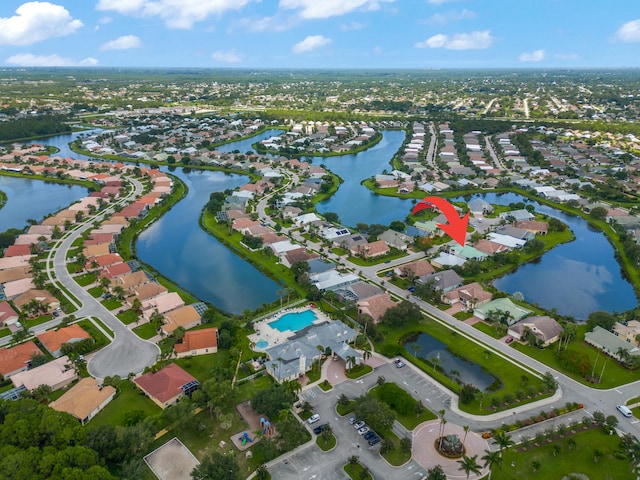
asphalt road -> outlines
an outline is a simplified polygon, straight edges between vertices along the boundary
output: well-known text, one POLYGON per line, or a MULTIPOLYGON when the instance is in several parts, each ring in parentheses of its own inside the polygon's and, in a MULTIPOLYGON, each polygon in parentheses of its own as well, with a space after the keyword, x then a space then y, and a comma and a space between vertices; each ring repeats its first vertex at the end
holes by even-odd
MULTIPOLYGON (((89 361, 87 367, 89 372, 93 377, 100 378, 116 375, 125 377, 130 373, 139 373, 155 362, 160 352, 158 346, 151 342, 142 339, 131 331, 127 329, 125 325, 82 287, 75 282, 67 270, 66 263, 67 253, 75 240, 81 236, 83 232, 93 228, 95 222, 101 220, 114 210, 110 206, 106 211, 92 217, 65 235, 60 243, 49 254, 49 260, 53 260, 53 271, 47 270, 51 281, 61 283, 79 302, 71 301, 79 308, 75 313, 76 317, 82 317, 93 316, 98 318, 108 326, 114 333, 114 340, 106 347, 96 353, 89 361)), ((143 186, 138 180, 130 178, 135 187, 125 196, 117 202, 125 205, 143 192, 143 186)))

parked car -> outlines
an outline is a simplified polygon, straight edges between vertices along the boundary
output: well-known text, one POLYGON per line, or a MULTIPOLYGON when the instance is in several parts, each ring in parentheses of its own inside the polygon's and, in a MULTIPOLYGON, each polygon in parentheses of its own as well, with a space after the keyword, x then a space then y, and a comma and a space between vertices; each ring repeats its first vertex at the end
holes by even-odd
POLYGON ((401 368, 405 366, 405 363, 401 360, 396 358, 395 363, 397 367, 397 368, 401 368))
POLYGON ((414 286, 410 286, 408 289, 408 291, 412 293, 415 292, 415 288, 414 286))
POLYGON ((633 413, 627 406, 623 405, 617 405, 616 407, 620 413, 622 413, 626 418, 632 417, 633 413))
POLYGON ((59 316, 59 312, 55 311, 52 312, 52 313, 54 317, 58 317, 59 316))
POLYGON ((313 414, 308 420, 308 423, 311 424, 315 423, 315 422, 319 421, 320 417, 320 415, 316 413, 317 414, 313 414))
POLYGON ((512 336, 508 336, 505 340, 506 343, 508 344, 512 342, 513 342, 514 338, 512 336))
POLYGON ((364 426, 365 426, 365 422, 363 421, 359 421, 354 424, 353 423, 353 427, 357 430, 358 430, 364 426))
POLYGON ((327 422, 327 424, 323 424, 318 426, 313 429, 313 433, 317 435, 321 434, 324 429, 330 426, 329 425, 327 422))
POLYGON ((381 440, 381 438, 380 437, 376 435, 368 440, 368 443, 371 447, 372 446, 380 442, 381 440))
POLYGON ((370 431, 369 427, 365 426, 364 426, 357 430, 359 435, 363 435, 370 431))
POLYGON ((356 417, 354 416, 350 416, 348 420, 349 424, 353 425, 356 421, 356 417))
POLYGON ((369 439, 374 437, 378 435, 374 432, 375 431, 369 430, 370 431, 364 434, 364 439, 369 440, 369 439))

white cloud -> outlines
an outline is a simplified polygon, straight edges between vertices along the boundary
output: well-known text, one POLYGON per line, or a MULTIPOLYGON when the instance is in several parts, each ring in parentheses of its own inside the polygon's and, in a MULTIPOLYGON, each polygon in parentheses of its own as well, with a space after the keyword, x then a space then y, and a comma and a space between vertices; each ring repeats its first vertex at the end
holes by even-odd
POLYGON ((365 28, 365 24, 355 21, 350 22, 345 24, 341 24, 339 28, 340 28, 341 31, 353 31, 360 30, 364 28, 365 28))
POLYGON ((415 44, 415 48, 443 48, 451 50, 485 49, 492 46, 495 39, 491 35, 489 30, 483 31, 476 31, 469 33, 457 33, 451 36, 440 34, 435 35, 424 41, 415 44))
POLYGON ((623 42, 640 42, 640 18, 635 20, 631 21, 624 24, 616 31, 615 37, 619 40, 623 42))
POLYGON ((6 63, 14 65, 23 66, 47 67, 94 66, 98 64, 98 60, 91 57, 78 61, 66 57, 62 57, 56 54, 47 56, 45 55, 36 55, 28 53, 14 55, 6 59, 6 63))
POLYGON ((218 50, 212 54, 212 58, 218 62, 227 63, 239 63, 242 61, 242 57, 233 50, 225 51, 218 50))
POLYGON ((107 24, 112 22, 112 18, 108 16, 104 16, 106 17, 101 17, 98 22, 101 24, 107 24))
POLYGON ((279 5, 282 9, 295 10, 300 9, 300 17, 307 19, 317 19, 343 15, 358 9, 363 9, 367 11, 376 10, 380 7, 380 3, 391 3, 395 0, 280 0, 279 5))
POLYGON ((529 53, 525 52, 519 55, 518 59, 522 62, 537 62, 541 61, 545 59, 545 49, 539 49, 529 53))
POLYGON ((105 43, 99 48, 102 50, 126 50, 140 47, 141 43, 140 38, 134 35, 126 35, 105 43))
POLYGON ((167 27, 178 29, 191 29, 195 22, 202 21, 213 15, 221 15, 230 10, 238 10, 253 0, 99 0, 96 9, 104 11, 115 11, 122 14, 146 17, 158 17, 165 21, 167 27))
POLYGON ((332 40, 322 35, 314 35, 308 36, 305 39, 293 46, 292 51, 297 54, 308 52, 332 42, 332 40))
POLYGON ((49 2, 27 2, 18 7, 13 17, 0 17, 0 45, 30 45, 50 38, 66 36, 73 33, 84 25, 80 20, 73 19, 69 12, 62 6, 53 4, 49 2))
POLYGON ((279 32, 291 29, 299 23, 299 19, 292 16, 287 17, 278 15, 264 17, 259 19, 245 18, 241 19, 238 23, 249 31, 254 32, 262 32, 266 31, 271 32, 279 32))
POLYGON ((459 11, 453 11, 442 13, 438 13, 431 16, 426 19, 421 23, 432 25, 442 25, 463 20, 472 19, 476 17, 476 13, 473 11, 465 9, 459 11))

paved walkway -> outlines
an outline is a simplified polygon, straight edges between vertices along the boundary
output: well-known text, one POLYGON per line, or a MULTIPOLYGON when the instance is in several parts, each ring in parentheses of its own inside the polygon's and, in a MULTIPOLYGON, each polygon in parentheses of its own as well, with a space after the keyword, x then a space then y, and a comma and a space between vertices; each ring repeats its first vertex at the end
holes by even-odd
MULTIPOLYGON (((438 439, 438 434, 440 427, 440 420, 434 420, 420 425, 414 430, 412 454, 415 460, 426 469, 431 468, 436 465, 440 465, 447 476, 447 479, 466 478, 473 480, 481 478, 489 473, 489 469, 483 468, 480 475, 471 474, 469 477, 459 468, 458 459, 448 459, 437 452, 435 444, 438 439)), ((466 449, 466 455, 470 457, 478 455, 477 463, 482 464, 480 458, 484 455, 484 451, 489 449, 489 443, 479 435, 473 432, 469 431, 466 436, 463 428, 454 424, 446 423, 444 435, 456 434, 462 442, 464 439, 464 445, 466 449)))

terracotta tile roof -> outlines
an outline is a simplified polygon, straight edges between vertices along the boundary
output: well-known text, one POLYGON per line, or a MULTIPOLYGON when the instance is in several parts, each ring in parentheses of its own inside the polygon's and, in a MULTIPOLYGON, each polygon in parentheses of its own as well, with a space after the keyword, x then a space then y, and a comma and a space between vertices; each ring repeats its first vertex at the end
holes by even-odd
POLYGON ((30 245, 12 245, 7 248, 5 252, 4 257, 10 257, 27 255, 31 255, 30 245))
POLYGON ((71 388, 57 400, 48 405, 57 411, 69 413, 82 421, 85 419, 106 400, 111 396, 115 394, 115 388, 111 386, 98 387, 96 379, 89 377, 80 380, 76 385, 71 388))
POLYGON ((413 262, 402 265, 397 266, 394 270, 396 273, 404 276, 407 273, 411 272, 415 276, 419 277, 428 274, 433 273, 435 270, 429 262, 425 260, 419 260, 413 262))
POLYGON ((193 381, 198 381, 194 377, 173 362, 156 373, 150 372, 134 379, 134 382, 146 393, 150 396, 155 398, 162 403, 169 401, 179 395, 182 391, 181 387, 186 384, 193 381))
POLYGON ((111 265, 103 268, 101 272, 101 276, 109 278, 112 278, 131 273, 131 269, 127 263, 118 263, 120 264, 111 265))
POLYGON ((43 354, 33 341, 29 341, 10 348, 0 348, 0 374, 5 375, 25 367, 30 361, 33 356, 43 354))
POLYGON ((94 258, 87 262, 86 267, 89 271, 92 269, 91 265, 95 259, 99 267, 104 267, 110 265, 118 264, 123 262, 122 258, 116 254, 108 254, 106 255, 101 255, 94 258))
POLYGON ((56 331, 52 330, 36 335, 44 347, 50 352, 56 352, 64 343, 68 343, 70 340, 77 339, 85 339, 90 338, 89 334, 77 324, 74 324, 64 327, 56 331))
POLYGON ((176 353, 182 353, 205 348, 212 348, 217 347, 217 328, 208 328, 210 329, 195 330, 186 332, 184 337, 182 343, 173 345, 176 353))

